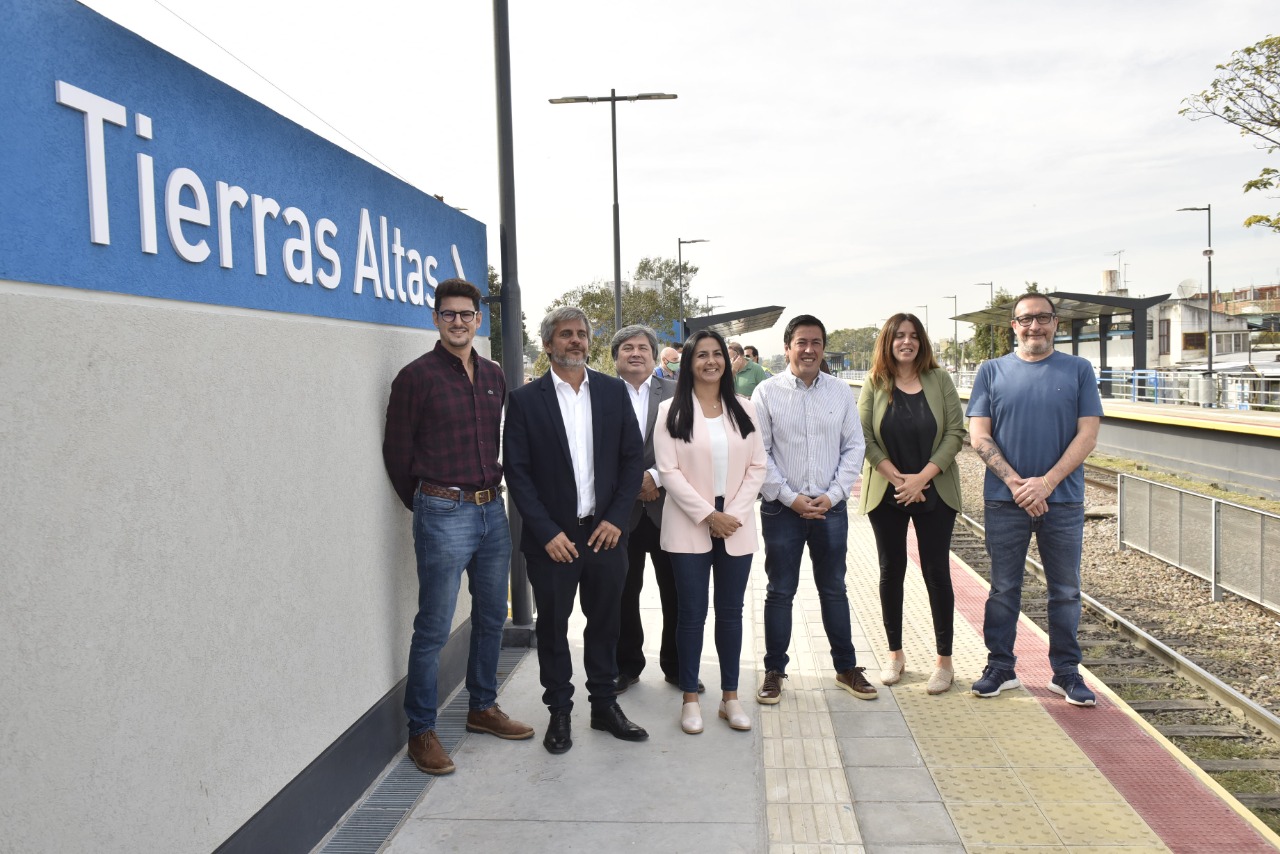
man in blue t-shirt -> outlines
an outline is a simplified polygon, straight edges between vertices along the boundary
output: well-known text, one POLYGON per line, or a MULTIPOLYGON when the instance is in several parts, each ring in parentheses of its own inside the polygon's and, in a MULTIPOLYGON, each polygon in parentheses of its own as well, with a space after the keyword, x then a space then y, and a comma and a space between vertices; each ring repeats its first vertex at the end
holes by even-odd
POLYGON ((1011 325, 1018 341, 1015 352, 980 365, 967 410, 972 445, 987 465, 984 487, 986 544, 991 563, 991 585, 984 616, 984 638, 989 655, 982 677, 973 684, 972 694, 988 698, 1020 685, 1015 673, 1014 649, 1026 555, 1032 534, 1036 536, 1048 586, 1049 657, 1054 674, 1048 688, 1076 706, 1094 706, 1096 699, 1077 672, 1081 657, 1077 634, 1081 610, 1080 569, 1083 536, 1084 490, 1083 462, 1095 446, 1103 411, 1092 366, 1084 359, 1054 350, 1057 310, 1049 296, 1029 292, 1015 303, 1011 325))

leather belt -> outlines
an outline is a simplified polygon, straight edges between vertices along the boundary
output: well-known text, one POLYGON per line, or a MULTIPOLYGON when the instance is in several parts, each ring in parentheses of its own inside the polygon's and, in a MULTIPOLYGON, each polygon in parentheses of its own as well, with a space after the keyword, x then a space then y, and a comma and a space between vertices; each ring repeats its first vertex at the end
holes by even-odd
POLYGON ((456 488, 442 487, 422 481, 419 488, 423 494, 441 498, 479 505, 485 504, 501 496, 505 488, 500 485, 493 488, 471 492, 456 488))
POLYGON ((594 514, 582 517, 578 517, 577 521, 578 527, 588 527, 593 525, 594 519, 594 514))

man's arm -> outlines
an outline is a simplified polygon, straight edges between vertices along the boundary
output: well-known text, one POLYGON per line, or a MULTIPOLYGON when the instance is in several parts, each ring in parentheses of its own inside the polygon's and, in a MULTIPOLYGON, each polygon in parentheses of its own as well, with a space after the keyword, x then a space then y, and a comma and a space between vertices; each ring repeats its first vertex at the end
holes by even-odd
POLYGON ((834 481, 825 492, 830 507, 852 496, 853 487, 861 472, 865 448, 865 441, 862 428, 862 424, 851 389, 848 389, 847 400, 840 435, 840 451, 834 481))
POLYGON ((766 455, 766 475, 761 488, 761 494, 765 500, 777 500, 787 506, 792 506, 797 497, 797 493, 790 489, 775 460, 774 443, 774 424, 770 407, 770 390, 761 385, 755 390, 762 395, 758 399, 753 392, 752 400, 755 405, 757 416, 757 425, 761 432, 761 437, 766 455))
POLYGON ((981 416, 971 416, 969 423, 970 438, 972 446, 990 470, 1008 486, 1015 502, 1031 516, 1038 517, 1047 512, 1048 508, 1045 498, 1048 494, 1040 495, 1027 490, 1028 481, 1019 475, 1007 461, 994 441, 991 431, 991 418, 981 416))
POLYGON ((395 491, 406 508, 412 510, 416 484, 411 472, 414 456, 414 429, 416 413, 418 408, 414 382, 408 370, 403 368, 392 383, 387 410, 383 445, 382 449, 385 468, 395 491))
POLYGON ((1022 496, 1015 492, 1014 497, 1021 506, 1024 500, 1040 499, 1046 502, 1058 485, 1081 465, 1096 446, 1101 418, 1096 416, 1085 416, 1077 419, 1077 430, 1073 439, 1057 462, 1043 476, 1028 478, 1020 488, 1022 496))
POLYGON ((504 432, 503 455, 505 480, 525 526, 532 534, 536 542, 547 544, 563 532, 551 517, 549 512, 539 495, 533 471, 534 450, 530 441, 530 430, 521 400, 521 395, 513 394, 508 398, 504 432))

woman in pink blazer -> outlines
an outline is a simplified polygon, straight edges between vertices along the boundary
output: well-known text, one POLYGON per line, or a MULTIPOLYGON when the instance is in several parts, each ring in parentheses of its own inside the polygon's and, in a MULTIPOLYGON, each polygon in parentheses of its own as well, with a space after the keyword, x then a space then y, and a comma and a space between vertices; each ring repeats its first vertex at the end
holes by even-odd
POLYGON ((661 527, 661 547, 671 556, 679 602, 677 638, 683 699, 681 726, 686 733, 700 733, 703 725, 697 688, 711 576, 714 571, 715 607, 715 642, 720 662, 722 698, 718 714, 735 730, 749 730, 752 726, 737 697, 744 597, 754 551, 758 550, 755 501, 765 476, 766 455, 750 401, 735 395, 724 339, 714 331, 702 330, 691 335, 684 347, 675 395, 660 406, 654 440, 655 460, 666 492, 661 527))

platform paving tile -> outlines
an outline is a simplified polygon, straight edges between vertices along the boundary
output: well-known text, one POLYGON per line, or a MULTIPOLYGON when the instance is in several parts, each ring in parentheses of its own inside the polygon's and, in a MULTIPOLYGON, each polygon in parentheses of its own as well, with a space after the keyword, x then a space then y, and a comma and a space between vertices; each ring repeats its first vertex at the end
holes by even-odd
POLYGON ((867 845, 886 844, 941 844, 961 842, 951 818, 943 804, 939 802, 906 803, 900 802, 873 802, 859 803, 858 816, 864 839, 867 845))
POLYGON ((855 803, 875 801, 894 802, 898 801, 913 802, 941 801, 939 789, 929 771, 922 767, 847 767, 844 772, 848 782, 848 786, 855 803))

